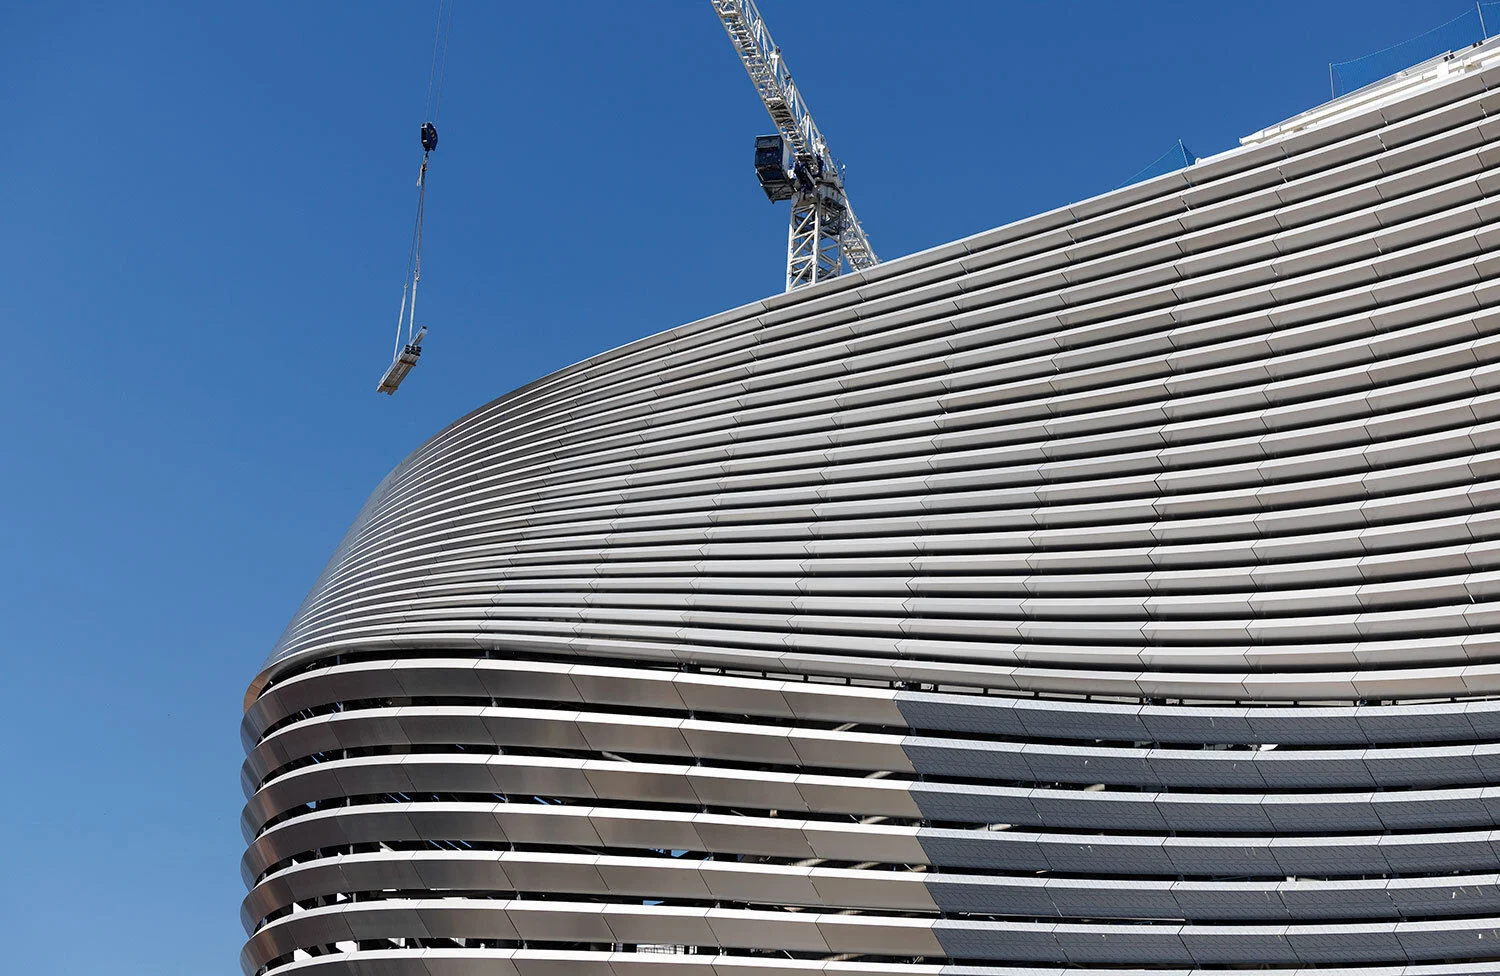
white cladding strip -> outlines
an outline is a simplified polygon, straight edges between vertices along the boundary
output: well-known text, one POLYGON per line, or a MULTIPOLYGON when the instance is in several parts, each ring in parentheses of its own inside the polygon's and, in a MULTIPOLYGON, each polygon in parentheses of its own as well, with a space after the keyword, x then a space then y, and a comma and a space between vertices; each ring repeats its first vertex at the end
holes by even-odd
POLYGON ((1500 833, 1492 829, 1314 837, 1120 835, 1031 831, 1015 829, 971 830, 891 825, 876 817, 853 821, 532 803, 437 802, 418 801, 359 805, 314 812, 274 826, 254 840, 242 861, 242 875, 251 883, 282 861, 324 848, 363 843, 463 842, 599 849, 709 852, 770 858, 1020 872, 1035 871, 1099 877, 1337 877, 1491 871, 1500 861, 1500 833))
MULTIPOLYGON (((484 976, 587 976, 943 976, 1063 976, 1060 970, 1050 968, 1000 973, 990 969, 956 969, 935 964, 860 963, 823 960, 798 960, 763 956, 695 955, 676 954, 677 946, 662 946, 660 951, 626 952, 603 952, 508 949, 394 949, 381 951, 339 952, 324 957, 293 962, 275 971, 300 976, 346 976, 355 965, 366 976, 475 976, 476 971, 484 976)), ((1367 976, 1429 976, 1425 971, 1399 969, 1371 971, 1367 976)), ((1144 976, 1141 972, 1098 970, 1096 976, 1144 976)), ((1459 976, 1456 972, 1431 973, 1435 976, 1459 976)), ((1152 976, 1186 976, 1182 972, 1152 976)))
MULTIPOLYGON (((680 955, 673 952, 676 947, 664 947, 662 952, 594 952, 506 949, 398 949, 335 953, 329 956, 290 963, 276 972, 306 976, 344 976, 355 965, 365 976, 473 976, 477 969, 485 976, 558 976, 560 970, 571 976, 1080 976, 1076 968, 1048 966, 966 966, 880 962, 876 963, 720 955, 680 955)), ((1338 976, 1492 976, 1494 964, 1437 964, 1362 967, 1338 972, 1338 976)), ((1094 968, 1087 970, 1089 976, 1217 976, 1224 969, 1094 968)), ((1328 969, 1284 970, 1284 976, 1328 976, 1328 969)))
POLYGON ((578 942, 608 945, 654 943, 735 947, 773 946, 792 952, 917 957, 951 955, 961 958, 1040 959, 1077 965, 1119 962, 1198 964, 1245 964, 1269 957, 1282 964, 1318 964, 1338 959, 1339 947, 1360 947, 1344 953, 1368 962, 1440 960, 1481 940, 1500 937, 1496 919, 1260 926, 1083 924, 1077 923, 934 920, 885 916, 504 899, 460 905, 449 899, 413 899, 315 908, 274 921, 252 935, 241 957, 250 971, 303 945, 326 945, 380 937, 382 932, 420 932, 413 938, 578 942))
MULTIPOLYGON (((325 761, 278 778, 251 795, 240 822, 248 843, 272 821, 295 815, 303 807, 356 796, 436 794, 615 801, 786 813, 841 814, 951 823, 1133 831, 1291 834, 1500 826, 1500 786, 1384 790, 1336 789, 1309 777, 1290 792, 1165 791, 995 785, 973 785, 887 778, 879 769, 863 775, 820 775, 796 771, 554 757, 415 754, 325 761)), ((1416 765, 1438 760, 1420 755, 1410 760, 1416 765)))
POLYGON ((943 738, 698 720, 686 718, 546 708, 409 706, 397 708, 366 708, 307 719, 273 733, 252 751, 244 767, 247 782, 270 782, 289 765, 309 756, 376 747, 404 753, 416 746, 499 746, 504 750, 554 750, 593 755, 616 753, 652 761, 657 757, 690 757, 701 762, 748 762, 780 769, 851 770, 904 774, 922 773, 1038 783, 1103 783, 1111 785, 1269 789, 1315 786, 1350 789, 1493 784, 1500 779, 1500 742, 1431 745, 1272 750, 1241 750, 1015 742, 993 739, 943 738))
POLYGON ((247 751, 255 747, 267 730, 306 710, 331 711, 333 704, 393 698, 449 698, 499 701, 533 701, 595 706, 628 705, 721 715, 743 715, 792 721, 818 721, 1031 738, 1198 743, 1341 745, 1500 739, 1500 701, 1444 702, 1406 705, 1262 706, 1197 706, 985 696, 853 686, 843 684, 591 664, 453 657, 394 658, 321 667, 274 683, 246 711, 241 733, 247 751))
POLYGON ((403 898, 396 891, 460 892, 470 891, 597 895, 606 891, 613 900, 668 898, 732 903, 757 908, 797 907, 878 912, 943 912, 1027 918, 1180 918, 1188 920, 1262 922, 1381 919, 1500 914, 1500 885, 1495 874, 1428 878, 1223 882, 973 875, 605 855, 477 851, 423 851, 341 855, 292 866, 267 876, 246 898, 241 914, 247 933, 253 933, 263 919, 289 903, 357 892, 362 900, 403 898))

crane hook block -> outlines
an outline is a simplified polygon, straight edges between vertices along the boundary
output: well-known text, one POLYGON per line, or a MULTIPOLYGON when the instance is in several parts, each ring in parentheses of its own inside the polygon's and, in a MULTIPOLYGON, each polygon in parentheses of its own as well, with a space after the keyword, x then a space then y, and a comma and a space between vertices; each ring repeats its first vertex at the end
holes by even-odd
POLYGON ((431 121, 423 123, 420 132, 421 145, 425 152, 430 152, 436 149, 438 142, 438 134, 435 126, 431 121))

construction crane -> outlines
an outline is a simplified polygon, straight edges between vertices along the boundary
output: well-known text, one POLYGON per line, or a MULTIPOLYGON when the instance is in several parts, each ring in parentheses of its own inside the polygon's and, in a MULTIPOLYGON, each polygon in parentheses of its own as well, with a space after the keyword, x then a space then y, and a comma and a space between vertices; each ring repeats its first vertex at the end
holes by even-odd
POLYGON ((756 139, 754 165, 763 190, 772 202, 791 200, 787 255, 786 287, 789 291, 840 275, 846 262, 854 271, 872 267, 879 262, 850 204, 844 186, 844 175, 813 119, 753 0, 710 0, 778 131, 756 139))

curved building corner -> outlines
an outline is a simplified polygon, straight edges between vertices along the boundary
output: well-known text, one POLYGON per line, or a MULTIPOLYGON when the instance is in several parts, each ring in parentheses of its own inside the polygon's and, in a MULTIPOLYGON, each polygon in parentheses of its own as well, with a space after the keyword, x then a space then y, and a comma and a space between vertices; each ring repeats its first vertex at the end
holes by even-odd
POLYGON ((245 708, 245 972, 251 976, 1017 976, 1203 974, 1250 969, 1294 976, 1476 976, 1500 971, 1500 151, 1500 48, 1489 44, 1307 112, 1192 167, 923 253, 644 339, 556 373, 478 409, 422 445, 379 485, 250 688, 245 708))

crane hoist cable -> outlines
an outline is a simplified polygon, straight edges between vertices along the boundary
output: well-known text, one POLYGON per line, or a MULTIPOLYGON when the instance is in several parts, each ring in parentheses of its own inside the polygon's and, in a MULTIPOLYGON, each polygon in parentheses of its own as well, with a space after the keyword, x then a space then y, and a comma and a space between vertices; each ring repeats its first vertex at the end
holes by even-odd
POLYGON ((418 328, 415 323, 417 294, 421 276, 425 193, 429 159, 438 142, 436 123, 439 113, 453 13, 454 0, 439 0, 433 50, 424 115, 427 119, 420 128, 420 143, 423 151, 417 179, 418 198, 398 319, 392 361, 377 387, 377 391, 392 395, 421 356, 421 344, 427 332, 426 326, 418 328))

